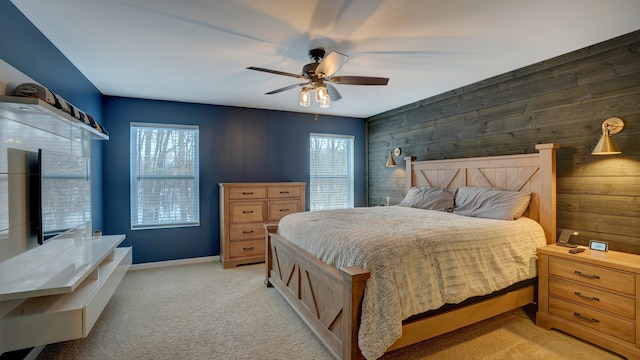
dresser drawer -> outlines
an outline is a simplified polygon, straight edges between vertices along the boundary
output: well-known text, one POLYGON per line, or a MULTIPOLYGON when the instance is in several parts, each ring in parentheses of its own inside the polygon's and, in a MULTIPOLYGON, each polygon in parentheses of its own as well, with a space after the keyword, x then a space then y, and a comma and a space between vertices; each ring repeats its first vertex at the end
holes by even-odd
POLYGON ((636 338, 635 333, 635 322, 626 320, 594 309, 589 307, 580 305, 554 297, 549 297, 549 313, 551 313, 574 322, 602 332, 616 337, 631 343, 635 343, 636 338))
POLYGON ((300 202, 296 200, 294 201, 268 201, 268 217, 269 221, 276 221, 289 214, 293 213, 300 212, 300 202))
POLYGON ((253 223, 249 224, 230 225, 229 238, 230 241, 237 241, 255 239, 264 239, 265 235, 265 231, 263 223, 253 223))
POLYGON ((237 257, 243 257, 263 255, 265 254, 265 240, 255 240, 253 241, 240 241, 230 242, 229 256, 232 258, 237 257))
POLYGON ((634 296, 635 294, 635 277, 633 274, 592 265, 551 257, 549 259, 549 274, 569 279, 586 284, 616 291, 634 296))
POLYGON ((230 210, 230 223, 256 222, 261 222, 265 220, 263 212, 263 202, 232 202, 229 204, 230 210))
POLYGON ((268 187, 267 192, 268 198, 281 198, 300 197, 301 191, 301 187, 297 186, 278 186, 276 187, 268 187))
POLYGON ((557 278, 549 277, 549 291, 550 295, 555 295, 572 301, 591 306, 631 319, 635 319, 635 299, 611 293, 604 290, 557 278))
POLYGON ((255 199, 261 199, 266 197, 266 187, 231 187, 229 190, 229 200, 255 199))

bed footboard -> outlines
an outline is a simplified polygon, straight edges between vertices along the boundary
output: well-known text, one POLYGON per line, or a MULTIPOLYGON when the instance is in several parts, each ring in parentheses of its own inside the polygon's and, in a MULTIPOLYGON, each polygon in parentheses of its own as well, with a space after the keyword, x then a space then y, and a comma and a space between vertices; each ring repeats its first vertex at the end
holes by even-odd
POLYGON ((351 266, 337 270, 320 261, 294 244, 278 235, 276 225, 266 225, 266 270, 265 285, 275 287, 316 336, 337 359, 362 359, 357 343, 357 335, 365 284, 371 273, 359 267, 351 266))

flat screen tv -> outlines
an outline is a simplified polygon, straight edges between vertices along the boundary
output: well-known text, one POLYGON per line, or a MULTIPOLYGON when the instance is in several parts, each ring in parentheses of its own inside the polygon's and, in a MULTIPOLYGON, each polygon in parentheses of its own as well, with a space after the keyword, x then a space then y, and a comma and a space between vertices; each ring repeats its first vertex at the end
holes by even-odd
POLYGON ((38 243, 42 244, 46 241, 67 232, 91 221, 91 196, 90 159, 85 157, 71 155, 59 152, 39 148, 38 158, 40 181, 40 207, 38 243))

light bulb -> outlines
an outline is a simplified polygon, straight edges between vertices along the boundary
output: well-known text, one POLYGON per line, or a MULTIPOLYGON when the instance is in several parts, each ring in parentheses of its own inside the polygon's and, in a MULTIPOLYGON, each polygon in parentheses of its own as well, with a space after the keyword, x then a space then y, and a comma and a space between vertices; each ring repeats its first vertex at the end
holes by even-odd
POLYGON ((305 107, 309 107, 310 105, 310 96, 309 89, 307 88, 303 88, 300 93, 299 100, 299 102, 300 106, 305 107))
POLYGON ((326 87, 322 86, 318 86, 317 88, 316 86, 316 102, 321 103, 323 98, 329 96, 327 91, 326 87))
POLYGON ((328 92, 327 94, 323 96, 320 100, 320 108, 329 108, 330 106, 330 98, 328 92))

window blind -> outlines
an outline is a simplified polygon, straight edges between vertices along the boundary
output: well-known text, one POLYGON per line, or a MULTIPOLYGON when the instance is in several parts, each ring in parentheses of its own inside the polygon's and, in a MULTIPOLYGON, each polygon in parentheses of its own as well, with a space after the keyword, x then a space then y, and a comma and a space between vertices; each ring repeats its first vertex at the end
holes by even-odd
POLYGON ((354 136, 319 134, 311 134, 310 139, 310 210, 320 210, 346 208, 352 208, 354 204, 354 181, 353 158, 354 136))
POLYGON ((199 226, 199 207, 199 128, 195 126, 137 123, 131 123, 131 132, 130 186, 131 192, 131 229, 190 226, 199 226))

